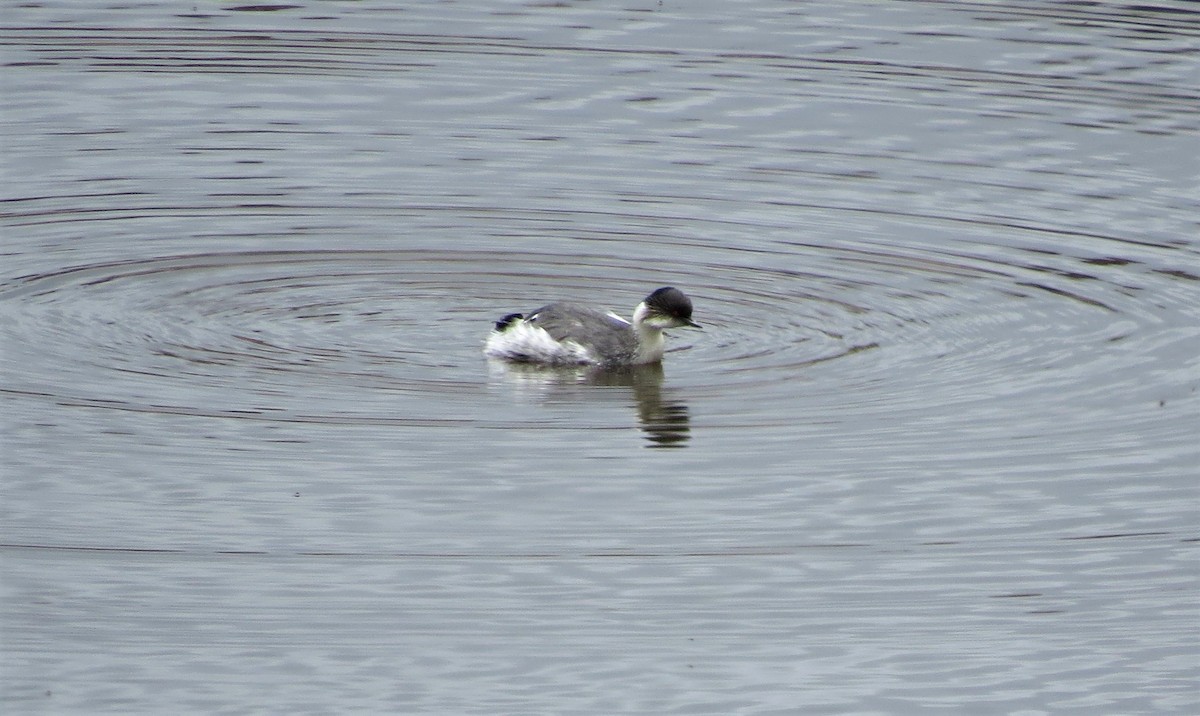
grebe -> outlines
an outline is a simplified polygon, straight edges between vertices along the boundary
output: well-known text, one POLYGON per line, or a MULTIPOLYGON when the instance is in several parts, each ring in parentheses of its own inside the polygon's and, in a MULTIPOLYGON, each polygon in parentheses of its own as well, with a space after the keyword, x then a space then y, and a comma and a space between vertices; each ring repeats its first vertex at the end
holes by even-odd
POLYGON ((684 293, 673 287, 663 287, 654 291, 634 309, 632 323, 610 311, 568 302, 551 303, 527 315, 516 313, 507 315, 497 321, 485 344, 484 352, 487 356, 516 362, 561 365, 594 365, 611 366, 652 364, 661 361, 665 348, 663 330, 678 327, 701 327, 691 320, 692 303, 684 293))

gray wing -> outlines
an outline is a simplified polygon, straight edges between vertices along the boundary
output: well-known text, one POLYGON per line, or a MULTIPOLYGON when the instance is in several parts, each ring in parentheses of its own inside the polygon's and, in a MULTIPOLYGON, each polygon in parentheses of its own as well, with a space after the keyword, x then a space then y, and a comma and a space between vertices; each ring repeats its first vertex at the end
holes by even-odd
POLYGON ((527 320, 544 329, 556 340, 571 339, 607 359, 633 354, 637 347, 636 339, 629 323, 601 310, 588 306, 561 302, 547 305, 533 312, 527 320))

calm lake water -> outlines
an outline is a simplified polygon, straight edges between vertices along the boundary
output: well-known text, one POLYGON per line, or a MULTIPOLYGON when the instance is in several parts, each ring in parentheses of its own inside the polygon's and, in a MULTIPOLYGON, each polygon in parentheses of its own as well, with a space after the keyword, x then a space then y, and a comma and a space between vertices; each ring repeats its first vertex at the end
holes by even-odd
POLYGON ((4 6, 0 416, 0 707, 5 713, 790 714, 854 713, 1197 714, 1200 701, 1200 16, 1194 3, 694 2, 204 3, 23 3, 4 6), (624 311, 662 284, 686 290, 705 331, 674 331, 663 367, 622 373, 512 368, 486 361, 481 344, 496 317, 567 297, 624 311))

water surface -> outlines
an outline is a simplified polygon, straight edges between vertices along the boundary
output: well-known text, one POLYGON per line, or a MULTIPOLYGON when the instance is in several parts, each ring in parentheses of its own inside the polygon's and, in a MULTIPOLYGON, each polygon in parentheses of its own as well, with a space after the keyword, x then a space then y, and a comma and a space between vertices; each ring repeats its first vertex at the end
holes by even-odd
POLYGON ((1200 386, 1199 34, 1191 5, 837 3, 832 7, 759 1, 711 3, 460 3, 398 8, 383 3, 105 7, 33 2, 4 12, 3 261, 0 277, 3 440, 0 700, 19 713, 303 712, 478 713, 1195 713, 1200 386), (494 318, 564 297, 626 311, 661 284, 686 290, 706 331, 674 331, 663 367, 622 373, 516 368, 487 362, 481 344, 494 318))

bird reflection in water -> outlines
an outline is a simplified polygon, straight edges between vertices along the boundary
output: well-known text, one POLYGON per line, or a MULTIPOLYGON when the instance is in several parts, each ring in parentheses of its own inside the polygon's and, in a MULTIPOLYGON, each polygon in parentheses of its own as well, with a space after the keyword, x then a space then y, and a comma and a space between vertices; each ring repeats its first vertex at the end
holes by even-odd
POLYGON ((591 367, 556 367, 489 361, 492 373, 522 384, 533 385, 546 391, 544 397, 557 400, 569 399, 580 402, 598 400, 605 401, 632 396, 640 427, 650 448, 675 448, 687 446, 690 439, 690 424, 688 406, 663 389, 664 372, 661 363, 613 368, 591 367))

